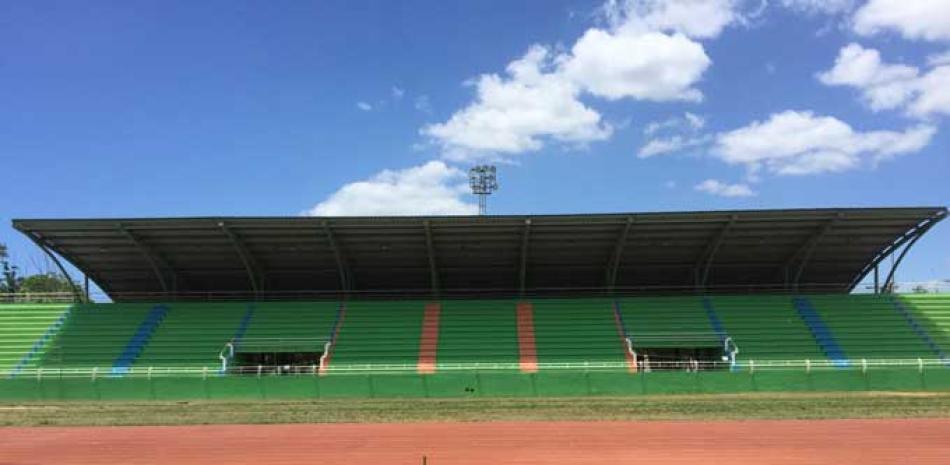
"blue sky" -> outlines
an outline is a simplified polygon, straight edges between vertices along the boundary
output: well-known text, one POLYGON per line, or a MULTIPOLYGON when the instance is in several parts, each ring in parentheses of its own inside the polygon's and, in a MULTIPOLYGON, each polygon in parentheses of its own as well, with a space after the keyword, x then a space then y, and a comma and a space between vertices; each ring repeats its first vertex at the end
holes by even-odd
MULTIPOLYGON (((475 202, 464 188, 464 170, 479 162, 498 164, 501 189, 489 202, 490 213, 545 213, 950 204, 950 130, 950 4, 940 0, 791 0, 479 1, 465 2, 406 1, 232 2, 4 2, 0 7, 0 165, 3 173, 0 241, 10 244, 14 259, 31 272, 42 266, 41 253, 9 227, 10 218, 132 216, 471 213, 475 202)), ((918 244, 899 277, 902 281, 950 278, 950 225, 940 225, 918 244)))

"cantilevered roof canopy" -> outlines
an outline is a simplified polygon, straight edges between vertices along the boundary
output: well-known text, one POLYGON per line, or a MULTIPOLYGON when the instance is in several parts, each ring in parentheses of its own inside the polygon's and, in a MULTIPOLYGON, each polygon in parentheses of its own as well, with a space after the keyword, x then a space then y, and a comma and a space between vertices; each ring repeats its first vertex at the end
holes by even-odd
POLYGON ((913 242, 948 214, 945 207, 814 209, 700 212, 430 217, 257 217, 114 219, 54 219, 14 220, 14 226, 44 248, 70 261, 117 301, 165 298, 300 298, 339 294, 415 296, 558 294, 741 292, 753 291, 848 292, 884 258, 913 242))

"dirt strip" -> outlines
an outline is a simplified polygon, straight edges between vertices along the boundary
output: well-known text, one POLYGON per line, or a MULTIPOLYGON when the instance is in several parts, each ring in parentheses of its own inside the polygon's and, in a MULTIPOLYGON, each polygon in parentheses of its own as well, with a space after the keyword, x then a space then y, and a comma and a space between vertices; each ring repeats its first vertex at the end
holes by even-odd
POLYGON ((867 465, 893 463, 950 464, 950 419, 894 420, 748 421, 548 422, 433 423, 184 426, 178 427, 110 427, 0 428, 0 464, 98 464, 102 463, 187 465, 196 464, 329 464, 370 465, 421 464, 425 454, 428 465, 537 464, 628 464, 632 463, 695 464, 790 464, 823 463, 867 465))

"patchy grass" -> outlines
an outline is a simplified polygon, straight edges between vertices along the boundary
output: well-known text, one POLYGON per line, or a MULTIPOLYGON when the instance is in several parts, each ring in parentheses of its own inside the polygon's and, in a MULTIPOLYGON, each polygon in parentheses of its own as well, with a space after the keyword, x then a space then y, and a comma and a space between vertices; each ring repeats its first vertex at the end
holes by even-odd
POLYGON ((703 395, 573 398, 414 399, 235 402, 213 401, 185 402, 121 402, 0 404, 0 426, 69 426, 223 424, 259 424, 292 423, 461 421, 466 422, 494 421, 611 420, 728 420, 753 419, 917 418, 950 417, 950 393, 882 393, 808 393, 703 395))

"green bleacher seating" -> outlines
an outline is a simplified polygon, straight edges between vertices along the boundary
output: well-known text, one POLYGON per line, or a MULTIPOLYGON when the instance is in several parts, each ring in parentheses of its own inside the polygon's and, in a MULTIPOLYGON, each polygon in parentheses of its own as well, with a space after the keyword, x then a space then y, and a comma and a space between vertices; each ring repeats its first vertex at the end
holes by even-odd
POLYGON ((45 368, 94 367, 109 369, 128 343, 149 311, 156 304, 87 304, 75 306, 61 329, 40 361, 40 366, 45 368))
POLYGON ((165 318, 152 335, 144 349, 134 362, 134 367, 203 367, 216 368, 220 366, 220 360, 218 356, 224 345, 234 337, 241 320, 247 309, 247 303, 175 303, 166 305, 169 309, 165 318))
MULTIPOLYGON (((70 307, 65 304, 2 304, 0 308, 0 376, 9 374, 32 349, 48 330, 63 314, 70 307)), ((33 356, 24 368, 34 368, 50 345, 46 343, 38 347, 40 351, 33 356)))
POLYGON ((442 302, 438 351, 437 358, 438 363, 491 363, 518 364, 519 358, 518 333, 516 319, 516 300, 447 300, 442 302))
POLYGON ((243 340, 272 340, 279 344, 281 340, 293 341, 310 340, 324 342, 329 340, 333 324, 340 304, 334 301, 321 301, 319 302, 262 302, 254 304, 254 311, 246 331, 243 335, 243 340))
MULTIPOLYGON (((226 343, 239 336, 249 340, 277 339, 325 341, 330 337, 341 303, 336 301, 314 302, 167 303, 165 316, 145 339, 142 352, 135 352, 134 367, 216 368, 221 364, 218 355, 226 343), (252 306, 251 318, 241 325, 252 306)), ((950 349, 950 295, 814 295, 805 297, 849 360, 934 358, 950 349)), ((407 370, 417 369, 426 301, 348 301, 331 355, 330 368, 395 365, 407 370)), ((828 360, 796 310, 792 296, 751 295, 708 297, 724 331, 739 347, 738 361, 828 360)), ((611 299, 533 299, 532 306, 534 343, 538 364, 601 362, 625 362, 625 354, 611 299)), ((127 347, 155 303, 73 305, 64 321, 24 368, 94 368, 109 370, 127 347)), ((439 301, 435 362, 443 368, 452 364, 503 364, 517 370, 520 360, 517 300, 472 299, 439 301)), ((682 338, 699 337, 719 341, 700 296, 624 298, 618 300, 626 331, 636 344, 654 348, 689 346, 682 338)), ((0 305, 0 374, 9 374, 68 307, 64 305, 17 305, 0 305)))
POLYGON ((717 296, 710 299, 728 336, 733 338, 739 349, 738 361, 756 360, 800 360, 804 359, 819 360, 827 360, 808 328, 798 315, 790 296, 717 296))
POLYGON ((711 326, 702 304, 702 299, 698 297, 671 297, 667 298, 636 298, 618 299, 627 333, 634 343, 656 348, 681 346, 683 339, 700 338, 717 341, 718 337, 711 326))
POLYGON ((611 299, 537 299, 532 301, 534 313, 535 336, 538 360, 542 365, 546 363, 625 362, 624 345, 616 324, 611 299))
POLYGON ((914 332, 905 318, 898 312, 889 296, 873 295, 816 295, 807 297, 832 333, 841 349, 852 362, 862 359, 881 359, 932 358, 937 356, 927 345, 924 339, 914 332))
POLYGON ((349 365, 378 364, 415 366, 418 358, 420 336, 425 303, 420 301, 351 301, 346 304, 345 315, 341 324, 332 352, 330 367, 337 368, 349 365))
POLYGON ((895 296, 911 313, 918 324, 924 329, 935 344, 945 353, 950 354, 950 294, 907 294, 895 296))

